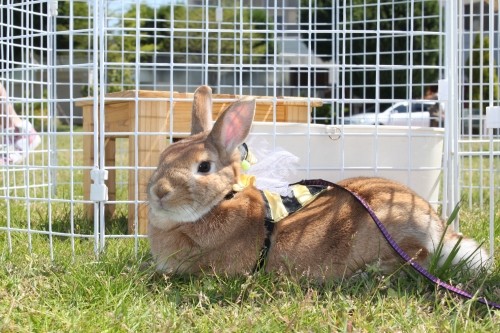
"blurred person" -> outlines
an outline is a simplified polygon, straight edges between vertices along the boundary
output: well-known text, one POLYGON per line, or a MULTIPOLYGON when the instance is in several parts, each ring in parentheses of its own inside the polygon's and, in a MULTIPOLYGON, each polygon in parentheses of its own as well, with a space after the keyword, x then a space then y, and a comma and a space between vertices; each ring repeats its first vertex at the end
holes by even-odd
POLYGON ((438 86, 436 85, 430 85, 426 90, 423 99, 432 100, 437 100, 438 98, 438 86))
POLYGON ((5 165, 21 163, 27 156, 30 151, 35 149, 41 142, 41 138, 29 121, 21 119, 17 114, 13 106, 8 100, 7 92, 2 84, 0 82, 0 165, 5 165))
POLYGON ((436 100, 436 103, 429 109, 430 117, 430 127, 444 127, 444 114, 443 109, 441 104, 438 100, 438 85, 430 85, 427 89, 423 98, 427 100, 436 100))

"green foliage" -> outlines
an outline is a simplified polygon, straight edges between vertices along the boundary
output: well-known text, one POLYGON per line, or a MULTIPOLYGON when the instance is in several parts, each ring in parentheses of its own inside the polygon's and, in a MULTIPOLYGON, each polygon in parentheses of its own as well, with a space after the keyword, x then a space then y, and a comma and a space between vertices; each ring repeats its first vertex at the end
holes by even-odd
POLYGON ((379 0, 355 0, 353 5, 359 5, 346 10, 346 17, 352 17, 353 23, 345 23, 345 28, 360 32, 348 33, 346 37, 346 48, 340 52, 347 55, 346 59, 349 65, 359 65, 402 66, 402 69, 380 70, 378 80, 380 88, 376 87, 377 81, 375 70, 359 69, 347 74, 345 78, 348 85, 354 86, 354 94, 367 98, 374 98, 378 88, 381 99, 416 97, 422 96, 422 91, 418 90, 412 91, 413 96, 409 95, 408 86, 411 74, 412 82, 430 83, 438 80, 438 69, 416 70, 410 67, 414 65, 437 65, 439 61, 439 37, 420 34, 418 32, 432 31, 439 32, 439 1, 426 1, 423 7, 418 0, 413 10, 413 22, 409 14, 411 10, 408 2, 381 1, 379 13, 374 6, 379 0), (364 33, 359 30, 374 31, 374 33, 364 33), (405 32, 415 32, 413 36, 405 32), (360 84, 365 87, 356 88, 360 84), (364 2, 366 7, 360 6, 364 2), (365 88, 366 96, 363 96, 365 88), (379 30, 379 35, 375 32, 379 30))
POLYGON ((300 13, 300 28, 305 31, 302 35, 307 42, 314 41, 308 45, 315 51, 316 55, 322 58, 323 60, 328 61, 335 57, 333 49, 333 44, 336 39, 336 33, 332 31, 336 22, 335 17, 336 13, 334 4, 337 3, 341 6, 341 2, 337 2, 330 0, 316 0, 314 3, 312 12, 308 9, 311 4, 311 0, 302 0, 302 4, 303 8, 300 13), (311 27, 317 32, 311 31, 311 27))
POLYGON ((331 119, 333 119, 335 115, 332 115, 332 104, 326 104, 326 103, 321 106, 316 108, 315 108, 313 112, 312 117, 315 121, 315 123, 322 124, 331 124, 331 119))
POLYGON ((490 77, 490 57, 489 46, 490 42, 487 36, 476 35, 473 46, 473 51, 466 64, 466 68, 470 68, 472 75, 469 79, 469 93, 471 93, 472 101, 472 109, 480 110, 484 113, 491 96, 496 103, 500 100, 499 78, 497 72, 498 71, 493 71, 493 78, 490 77), (489 84, 491 78, 493 80, 493 96, 490 95, 490 89, 489 84))
MULTIPOLYGON (((111 23, 110 28, 115 28, 114 32, 106 37, 106 88, 108 92, 133 88, 136 68, 132 65, 138 63, 145 64, 168 60, 178 63, 236 64, 265 63, 267 55, 273 53, 273 38, 264 30, 269 28, 267 12, 263 10, 240 9, 235 7, 234 3, 225 1, 221 23, 216 21, 216 9, 212 7, 207 10, 205 7, 189 7, 182 5, 166 5, 154 8, 144 4, 130 7, 124 15, 115 15, 122 18, 111 23)), ((59 13, 57 21, 57 49, 60 54, 72 48, 76 53, 80 50, 87 52, 92 48, 92 35, 88 33, 93 23, 87 2, 59 2, 59 13), (70 28, 73 33, 69 34, 70 28)), ((84 87, 83 95, 92 95, 88 87, 84 87)))
POLYGON ((93 15, 89 11, 89 7, 87 2, 63 1, 59 1, 58 6, 57 27, 56 25, 57 35, 57 52, 68 51, 72 48, 74 50, 83 50, 87 51, 92 46, 89 31, 92 27, 92 20, 88 19, 93 15))
MULTIPOLYGON (((2 3, 7 9, 2 10, 3 22, 10 22, 9 25, 2 24, 3 36, 29 36, 29 42, 31 47, 35 50, 40 51, 41 58, 48 48, 48 40, 43 33, 48 30, 47 14, 48 10, 46 1, 25 1, 24 3, 19 1, 12 7, 12 1, 3 0, 2 3), (12 15, 11 19, 7 19, 7 15, 12 15)), ((71 45, 76 50, 83 50, 87 51, 90 45, 88 30, 91 26, 93 20, 89 20, 89 7, 87 1, 58 1, 58 12, 56 24, 56 49, 58 53, 69 50, 71 45)), ((22 52, 26 50, 26 46, 19 44, 23 39, 15 38, 3 46, 13 45, 12 53, 14 58, 20 61, 23 59, 22 52)))
MULTIPOLYGON (((445 233, 443 233, 435 251, 432 256, 429 265, 429 271, 433 274, 440 277, 443 280, 447 280, 451 279, 455 276, 461 275, 464 272, 466 272, 467 262, 476 253, 474 252, 469 256, 471 257, 464 258, 456 265, 452 264, 459 251, 462 238, 457 241, 446 258, 443 259, 444 239, 445 233), (444 259, 444 261, 440 260, 444 259)), ((448 219, 446 225, 445 232, 456 219, 459 213, 461 205, 460 201, 455 207, 448 219)), ((477 251, 479 251, 478 247, 477 251)))
MULTIPOLYGON (((315 22, 314 28, 320 30, 330 30, 337 26, 339 31, 312 34, 314 42, 311 46, 319 56, 326 60, 333 59, 346 66, 346 70, 340 74, 345 76, 339 79, 352 91, 351 96, 357 96, 361 98, 375 98, 378 89, 379 98, 388 99, 414 97, 422 97, 422 88, 427 83, 435 83, 440 76, 437 68, 412 68, 412 66, 437 66, 439 62, 439 36, 424 33, 440 31, 439 4, 438 0, 424 1, 415 1, 413 8, 408 1, 378 0, 356 0, 336 2, 331 0, 316 0, 311 19, 315 22), (379 72, 373 67, 379 65, 379 72), (385 70, 383 66, 391 66, 385 70), (416 83, 413 88, 410 83, 416 83)), ((301 14, 302 30, 309 30, 309 16, 308 1, 304 1, 305 8, 301 14)))
POLYGON ((7 61, 6 55, 11 62, 2 63, 2 70, 7 66, 15 65, 11 60, 22 61, 28 55, 24 52, 31 52, 34 50, 47 50, 47 40, 45 33, 47 30, 47 15, 37 15, 36 13, 47 13, 47 1, 23 1, 1 0, 2 7, 1 14, 0 25, 2 40, 0 47, 0 51, 3 57, 2 61, 7 61), (17 36, 30 35, 29 42, 32 49, 27 48, 23 39, 17 36), (28 28, 26 22, 30 22, 28 28))
POLYGON ((169 55, 173 62, 178 63, 238 64, 261 63, 265 61, 265 55, 271 54, 273 45, 267 33, 263 32, 250 32, 250 30, 265 30, 266 26, 267 15, 265 11, 236 8, 232 6, 224 7, 221 23, 216 21, 216 8, 211 8, 176 6, 164 6, 154 9, 146 5, 140 5, 140 18, 137 18, 137 13, 135 8, 130 9, 125 15, 121 25, 126 29, 140 29, 140 38, 139 43, 134 32, 129 32, 125 35, 110 39, 108 45, 110 50, 123 44, 125 50, 134 51, 138 42, 141 53, 129 52, 124 60, 131 62, 139 61, 143 63, 154 62, 157 55, 169 55), (204 57, 208 53, 208 60, 204 57), (119 38, 121 42, 117 43, 119 38))
POLYGON ((133 88, 134 84, 135 70, 134 63, 149 64, 163 62, 168 59, 171 63, 190 64, 246 64, 265 63, 267 55, 273 53, 273 39, 263 30, 268 28, 266 11, 235 8, 229 1, 227 6, 223 7, 223 13, 221 22, 216 21, 216 8, 190 7, 179 5, 172 6, 168 5, 153 8, 144 4, 137 7, 133 6, 124 14, 122 19, 115 23, 117 33, 107 36, 107 85, 107 92, 133 88))

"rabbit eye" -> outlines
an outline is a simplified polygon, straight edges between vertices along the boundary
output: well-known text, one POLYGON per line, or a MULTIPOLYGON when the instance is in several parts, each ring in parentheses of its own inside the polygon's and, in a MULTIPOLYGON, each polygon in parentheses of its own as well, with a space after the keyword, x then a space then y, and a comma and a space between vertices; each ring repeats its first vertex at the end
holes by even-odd
POLYGON ((201 173, 206 173, 210 172, 211 168, 211 163, 208 161, 202 161, 198 166, 198 172, 201 173))

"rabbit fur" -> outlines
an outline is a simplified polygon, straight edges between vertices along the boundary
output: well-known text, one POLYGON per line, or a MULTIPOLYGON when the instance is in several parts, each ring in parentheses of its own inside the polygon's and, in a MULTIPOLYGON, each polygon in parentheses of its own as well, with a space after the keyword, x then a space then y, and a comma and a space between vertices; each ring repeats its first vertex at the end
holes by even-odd
MULTIPOLYGON (((267 235, 264 223, 264 203, 260 191, 251 185, 233 194, 233 185, 237 183, 241 172, 241 158, 238 148, 249 134, 255 111, 255 99, 244 98, 229 106, 212 126, 212 112, 211 89, 207 86, 201 86, 195 91, 193 104, 191 136, 172 144, 161 154, 159 164, 151 177, 148 189, 149 207, 148 235, 157 270, 162 272, 198 274, 202 272, 235 275, 251 272, 257 263, 267 235)), ((367 212, 355 198, 345 191, 333 187, 325 191, 306 207, 276 223, 270 239, 270 246, 264 269, 268 271, 281 271, 288 274, 305 275, 319 279, 347 277, 371 264, 379 263, 382 270, 390 272, 401 264, 401 260, 383 237, 367 212)), ((383 178, 350 178, 337 183, 361 196, 372 208, 399 246, 422 266, 426 265, 444 233, 443 262, 460 238, 460 249, 453 262, 466 259, 470 267, 479 268, 489 260, 487 254, 474 240, 466 238, 448 228, 429 203, 404 185, 383 178)))

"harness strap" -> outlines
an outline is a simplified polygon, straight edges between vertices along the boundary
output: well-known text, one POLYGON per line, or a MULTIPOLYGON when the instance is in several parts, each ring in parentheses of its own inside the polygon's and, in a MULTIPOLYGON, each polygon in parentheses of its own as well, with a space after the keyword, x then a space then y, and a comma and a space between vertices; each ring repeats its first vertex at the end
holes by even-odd
POLYGON ((280 196, 279 194, 266 190, 260 191, 265 205, 265 215, 264 222, 266 233, 264 244, 260 252, 259 258, 253 270, 255 272, 263 268, 271 245, 271 237, 274 230, 275 224, 284 218, 296 212, 301 209, 316 198, 320 193, 327 189, 327 186, 292 184, 292 196, 280 196))
POLYGON ((253 269, 254 273, 264 268, 268 255, 271 245, 271 236, 274 230, 275 224, 272 220, 265 218, 264 222, 266 230, 266 236, 264 242, 264 244, 260 251, 259 258, 256 263, 253 269))
POLYGON ((434 276, 423 267, 413 260, 396 242, 389 233, 383 224, 378 218, 373 210, 364 199, 357 194, 344 187, 338 185, 321 179, 314 180, 303 180, 297 184, 310 185, 329 186, 346 191, 352 195, 367 211, 388 243, 403 260, 410 265, 423 276, 435 284, 442 288, 452 292, 467 299, 476 299, 477 301, 490 307, 499 310, 500 308, 500 304, 486 300, 484 297, 478 298, 471 294, 447 283, 434 276))

